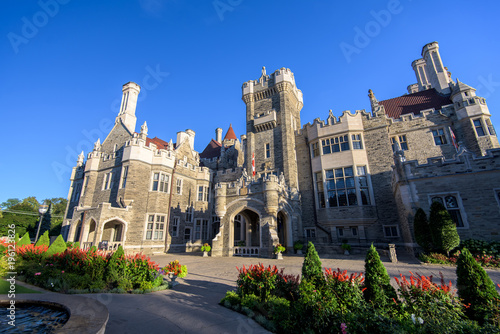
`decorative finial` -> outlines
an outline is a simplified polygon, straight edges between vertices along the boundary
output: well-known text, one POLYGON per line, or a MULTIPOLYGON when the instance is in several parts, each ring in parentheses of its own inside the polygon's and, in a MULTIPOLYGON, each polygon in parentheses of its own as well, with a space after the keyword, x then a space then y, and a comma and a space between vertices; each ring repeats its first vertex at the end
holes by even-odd
POLYGON ((77 166, 82 166, 84 161, 84 152, 82 151, 78 156, 77 162, 77 166))
POLYGON ((370 99, 374 98, 375 97, 373 92, 370 88, 368 92, 369 94, 368 95, 370 99))
POLYGON ((445 71, 446 69, 447 74, 451 81, 451 77, 452 75, 450 71, 449 71, 447 67, 444 67, 445 71))
POLYGON ((266 76, 266 69, 264 65, 262 68, 262 76, 266 76))
POLYGON ((168 148, 169 150, 173 150, 173 142, 171 138, 168 144, 168 148))
POLYGON ((95 151, 99 151, 101 148, 100 138, 99 137, 97 141, 96 141, 94 145, 94 149, 95 151))
POLYGON ((147 136, 148 132, 148 129, 146 121, 145 121, 143 125, 141 127, 141 134, 143 134, 147 136))

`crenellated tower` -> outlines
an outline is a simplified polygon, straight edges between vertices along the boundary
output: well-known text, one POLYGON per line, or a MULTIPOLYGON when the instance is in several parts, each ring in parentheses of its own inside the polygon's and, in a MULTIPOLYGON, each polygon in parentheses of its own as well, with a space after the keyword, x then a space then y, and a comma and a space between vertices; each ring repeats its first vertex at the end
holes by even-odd
POLYGON ((296 86, 294 76, 290 69, 282 68, 267 76, 264 66, 261 77, 257 80, 251 80, 244 83, 242 89, 242 98, 246 105, 246 130, 247 134, 246 141, 246 150, 247 172, 252 176, 252 155, 255 155, 255 163, 256 177, 273 174, 278 176, 283 172, 287 185, 293 188, 298 188, 295 131, 301 127, 300 114, 303 104, 302 92, 296 86))

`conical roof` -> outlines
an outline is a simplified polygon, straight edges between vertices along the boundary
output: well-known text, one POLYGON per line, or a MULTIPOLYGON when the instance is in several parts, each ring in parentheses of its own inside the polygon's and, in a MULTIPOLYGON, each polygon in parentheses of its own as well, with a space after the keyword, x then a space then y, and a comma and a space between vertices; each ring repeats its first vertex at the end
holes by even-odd
POLYGON ((229 128, 225 135, 224 140, 237 140, 237 138, 232 127, 232 124, 230 124, 229 128))

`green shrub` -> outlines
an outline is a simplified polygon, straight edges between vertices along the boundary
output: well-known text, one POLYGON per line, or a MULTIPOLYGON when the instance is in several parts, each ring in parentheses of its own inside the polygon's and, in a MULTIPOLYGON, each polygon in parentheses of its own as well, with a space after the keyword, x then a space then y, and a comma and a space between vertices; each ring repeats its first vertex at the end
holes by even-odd
POLYGON ((227 291, 225 296, 220 302, 220 304, 225 306, 228 307, 224 304, 229 304, 229 306, 240 304, 241 300, 241 298, 238 293, 237 293, 233 291, 227 291))
POLYGON ((74 242, 72 246, 73 248, 78 249, 80 248, 80 243, 78 242, 74 242))
POLYGON ((456 226, 446 208, 439 202, 436 201, 431 204, 430 218, 429 219, 433 243, 437 250, 445 253, 449 255, 449 252, 460 245, 460 238, 456 229, 456 226))
POLYGON ((376 249, 372 244, 367 253, 365 260, 365 273, 364 290, 363 294, 366 301, 371 303, 376 308, 384 308, 389 305, 393 305, 393 298, 396 299, 397 297, 396 293, 390 282, 390 278, 385 267, 380 259, 380 257, 376 249))
POLYGON ((63 253, 67 248, 66 244, 61 234, 56 239, 50 246, 47 251, 46 255, 49 256, 59 253, 63 253))
POLYGON ((39 238, 35 245, 38 246, 42 245, 46 245, 48 247, 50 246, 50 242, 48 230, 47 229, 39 238))
POLYGON ((249 294, 244 296, 241 298, 241 303, 240 303, 242 307, 245 307, 251 310, 256 310, 260 309, 261 306, 260 299, 259 297, 253 294, 249 294))
POLYGON ((258 265, 250 265, 247 269, 244 265, 242 268, 238 268, 239 272, 237 283, 238 288, 237 293, 242 297, 252 294, 259 296, 262 302, 266 301, 274 289, 275 289, 278 278, 278 270, 276 266, 270 267, 272 266, 265 267, 261 263, 258 265))
POLYGON ((308 245, 302 268, 302 280, 307 280, 316 285, 320 286, 324 284, 324 279, 322 270, 321 261, 313 243, 309 241, 308 245))
POLYGON ((133 289, 133 285, 131 280, 124 278, 125 279, 121 279, 118 283, 118 288, 124 290, 124 291, 128 291, 133 289))
POLYGON ((431 232, 428 220, 426 215, 423 209, 419 208, 416 212, 414 219, 414 226, 413 224, 415 239, 416 243, 421 246, 425 253, 430 252, 433 247, 432 243, 432 239, 431 232))
POLYGON ((451 283, 445 284, 443 277, 441 273, 441 284, 432 283, 432 277, 428 277, 419 275, 415 275, 412 273, 409 282, 402 274, 400 279, 395 278, 400 289, 398 290, 402 301, 403 311, 408 314, 412 314, 416 317, 421 317, 426 322, 432 320, 436 322, 442 321, 451 322, 456 322, 461 320, 464 316, 461 304, 458 299, 453 293, 451 283))
POLYGON ((188 272, 187 267, 186 265, 181 265, 181 272, 178 276, 179 278, 183 278, 187 276, 188 272))
POLYGON ((20 248, 25 245, 30 245, 31 243, 31 242, 28 231, 23 236, 19 241, 16 246, 16 248, 20 248))
POLYGON ((470 319, 478 321, 481 324, 488 322, 499 323, 499 297, 494 284, 485 271, 475 260, 467 248, 464 248, 461 253, 457 261, 457 282, 458 294, 464 304, 469 306, 465 312, 470 319))

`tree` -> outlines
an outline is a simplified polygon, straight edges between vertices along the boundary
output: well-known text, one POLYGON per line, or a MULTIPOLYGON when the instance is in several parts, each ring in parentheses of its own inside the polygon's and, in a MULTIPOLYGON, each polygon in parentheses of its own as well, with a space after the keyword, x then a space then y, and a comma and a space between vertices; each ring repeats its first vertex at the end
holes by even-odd
POLYGON ((470 306, 465 309, 466 315, 471 319, 476 320, 481 324, 488 321, 498 320, 499 310, 499 297, 494 284, 485 271, 477 262, 467 248, 464 248, 457 260, 457 266, 456 270, 457 280, 458 295, 462 300, 464 304, 470 306))
POLYGON ((43 201, 51 206, 51 222, 49 236, 55 236, 61 234, 61 229, 63 220, 63 216, 65 212, 67 204, 67 200, 63 198, 59 197, 60 198, 50 198, 43 201), (62 217, 56 217, 60 215, 62 217))
POLYGON ((0 204, 0 207, 4 209, 9 209, 13 206, 17 205, 18 204, 22 202, 17 198, 10 198, 0 204))
POLYGON ((22 235, 29 231, 31 237, 35 237, 36 230, 35 230, 38 219, 38 213, 37 209, 34 209, 32 203, 23 200, 22 202, 17 199, 10 199, 3 203, 2 204, 3 207, 5 204, 6 210, 13 211, 18 211, 18 213, 7 212, 3 212, 3 215, 0 219, 0 235, 7 235, 8 231, 8 226, 14 224, 16 232, 22 235))
POLYGON ((367 302, 371 302, 374 307, 380 308, 384 308, 385 305, 393 303, 393 298, 396 299, 397 295, 395 290, 390 283, 390 278, 385 267, 382 262, 376 249, 372 244, 366 255, 365 262, 365 276, 364 287, 366 288, 363 293, 364 297, 367 302))
POLYGON ((414 219, 414 233, 417 244, 421 246, 425 252, 429 252, 432 248, 432 239, 431 232, 428 220, 426 215, 423 209, 419 208, 416 212, 414 219))
POLYGON ((430 227, 433 243, 438 251, 447 253, 449 256, 449 252, 460 244, 460 238, 456 229, 456 226, 446 208, 440 202, 434 201, 431 206, 430 217, 430 227))
POLYGON ((325 281, 322 270, 321 261, 313 243, 309 241, 308 245, 302 268, 302 278, 316 285, 317 284, 321 285, 325 281))

